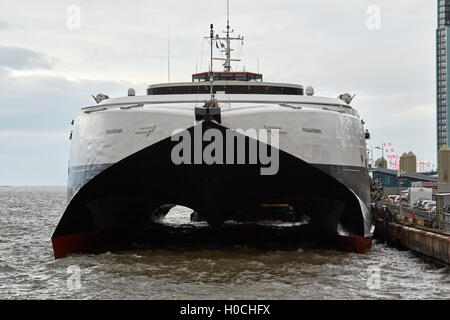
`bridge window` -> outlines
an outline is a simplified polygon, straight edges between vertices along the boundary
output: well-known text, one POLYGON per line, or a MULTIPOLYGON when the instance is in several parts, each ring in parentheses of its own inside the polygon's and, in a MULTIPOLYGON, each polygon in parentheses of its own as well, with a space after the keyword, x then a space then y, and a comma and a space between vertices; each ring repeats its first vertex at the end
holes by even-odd
MULTIPOLYGON (((258 94, 281 95, 304 95, 303 88, 289 87, 276 86, 254 85, 249 84, 247 85, 213 85, 213 91, 215 94, 218 90, 227 94, 258 94)), ((171 86, 152 88, 148 88, 147 93, 149 95, 185 94, 210 94, 210 86, 206 84, 198 85, 176 86, 171 86)))
MULTIPOLYGON (((230 73, 222 72, 216 72, 214 76, 214 80, 218 81, 222 80, 227 81, 251 81, 262 82, 263 79, 262 74, 251 73, 245 72, 228 72, 230 73)), ((201 74, 196 74, 192 75, 192 81, 194 82, 198 82, 209 81, 209 77, 208 73, 199 73, 201 74)))

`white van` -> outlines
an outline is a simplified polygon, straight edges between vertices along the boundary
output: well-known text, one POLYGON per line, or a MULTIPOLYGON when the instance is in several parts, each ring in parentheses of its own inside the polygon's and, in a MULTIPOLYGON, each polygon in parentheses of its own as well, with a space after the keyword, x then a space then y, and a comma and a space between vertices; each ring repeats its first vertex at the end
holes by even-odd
POLYGON ((409 188, 408 191, 408 205, 412 205, 418 201, 418 200, 423 199, 432 200, 432 190, 427 188, 409 188))

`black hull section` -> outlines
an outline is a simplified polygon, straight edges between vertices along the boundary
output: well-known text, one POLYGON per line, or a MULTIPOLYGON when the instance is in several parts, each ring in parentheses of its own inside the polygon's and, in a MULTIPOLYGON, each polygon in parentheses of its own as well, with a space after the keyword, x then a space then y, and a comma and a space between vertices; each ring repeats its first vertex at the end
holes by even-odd
MULTIPOLYGON (((371 219, 367 210, 369 195, 369 182, 366 168, 358 168, 351 170, 334 166, 313 166, 283 151, 279 151, 279 169, 276 175, 261 175, 262 164, 229 165, 231 164, 187 164, 175 165, 171 158, 172 149, 179 143, 168 138, 129 156, 116 164, 108 167, 85 184, 72 198, 52 237, 56 257, 75 251, 83 251, 92 245, 91 237, 103 232, 119 232, 130 233, 144 229, 153 223, 156 217, 165 215, 174 205, 186 206, 198 212, 212 226, 219 226, 230 217, 245 216, 246 212, 252 211, 264 204, 288 204, 297 211, 309 216, 313 224, 318 226, 324 234, 333 235, 366 237, 369 233, 371 219)), ((215 128, 221 131, 224 137, 227 129, 220 125, 211 122, 198 124, 202 129, 215 128)), ((193 135, 195 126, 187 130, 193 135)))

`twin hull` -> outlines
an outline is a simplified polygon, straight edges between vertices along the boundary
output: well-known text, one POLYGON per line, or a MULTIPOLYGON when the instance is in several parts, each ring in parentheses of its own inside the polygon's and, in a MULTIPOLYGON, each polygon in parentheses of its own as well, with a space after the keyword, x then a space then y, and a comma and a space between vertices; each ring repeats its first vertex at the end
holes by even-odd
MULTIPOLYGON (((110 232, 132 232, 143 228, 154 221, 155 217, 164 215, 175 205, 183 205, 196 211, 213 226, 218 226, 231 217, 243 216, 266 204, 288 204, 298 211, 307 215, 324 233, 337 235, 349 239, 363 239, 357 251, 365 251, 371 224, 368 209, 370 200, 364 129, 356 111, 349 108, 302 104, 298 105, 241 103, 222 102, 221 106, 221 121, 196 122, 194 116, 195 103, 155 104, 132 106, 124 105, 81 113, 74 123, 69 171, 68 192, 69 204, 52 238, 56 258, 71 252, 90 250, 100 234, 110 232), (229 129, 241 129, 243 136, 250 129, 279 133, 279 147, 268 146, 270 153, 278 152, 277 174, 261 176, 261 168, 268 167, 259 162, 250 164, 173 164, 172 151, 179 142, 171 139, 175 131, 186 130, 193 136, 199 130, 203 133, 210 128, 224 133, 229 129)), ((248 157, 250 141, 256 137, 245 137, 248 157)), ((202 150, 209 143, 203 141, 202 150)))

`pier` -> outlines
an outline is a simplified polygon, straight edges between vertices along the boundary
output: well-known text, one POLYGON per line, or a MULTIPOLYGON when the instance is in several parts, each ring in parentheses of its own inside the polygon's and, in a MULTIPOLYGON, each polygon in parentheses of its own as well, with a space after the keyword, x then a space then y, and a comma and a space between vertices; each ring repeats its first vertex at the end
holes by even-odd
POLYGON ((390 245, 400 248, 405 248, 426 256, 443 263, 450 264, 450 214, 442 212, 432 213, 424 211, 410 209, 405 207, 389 204, 380 203, 373 207, 373 222, 375 226, 374 238, 384 240, 390 245))

